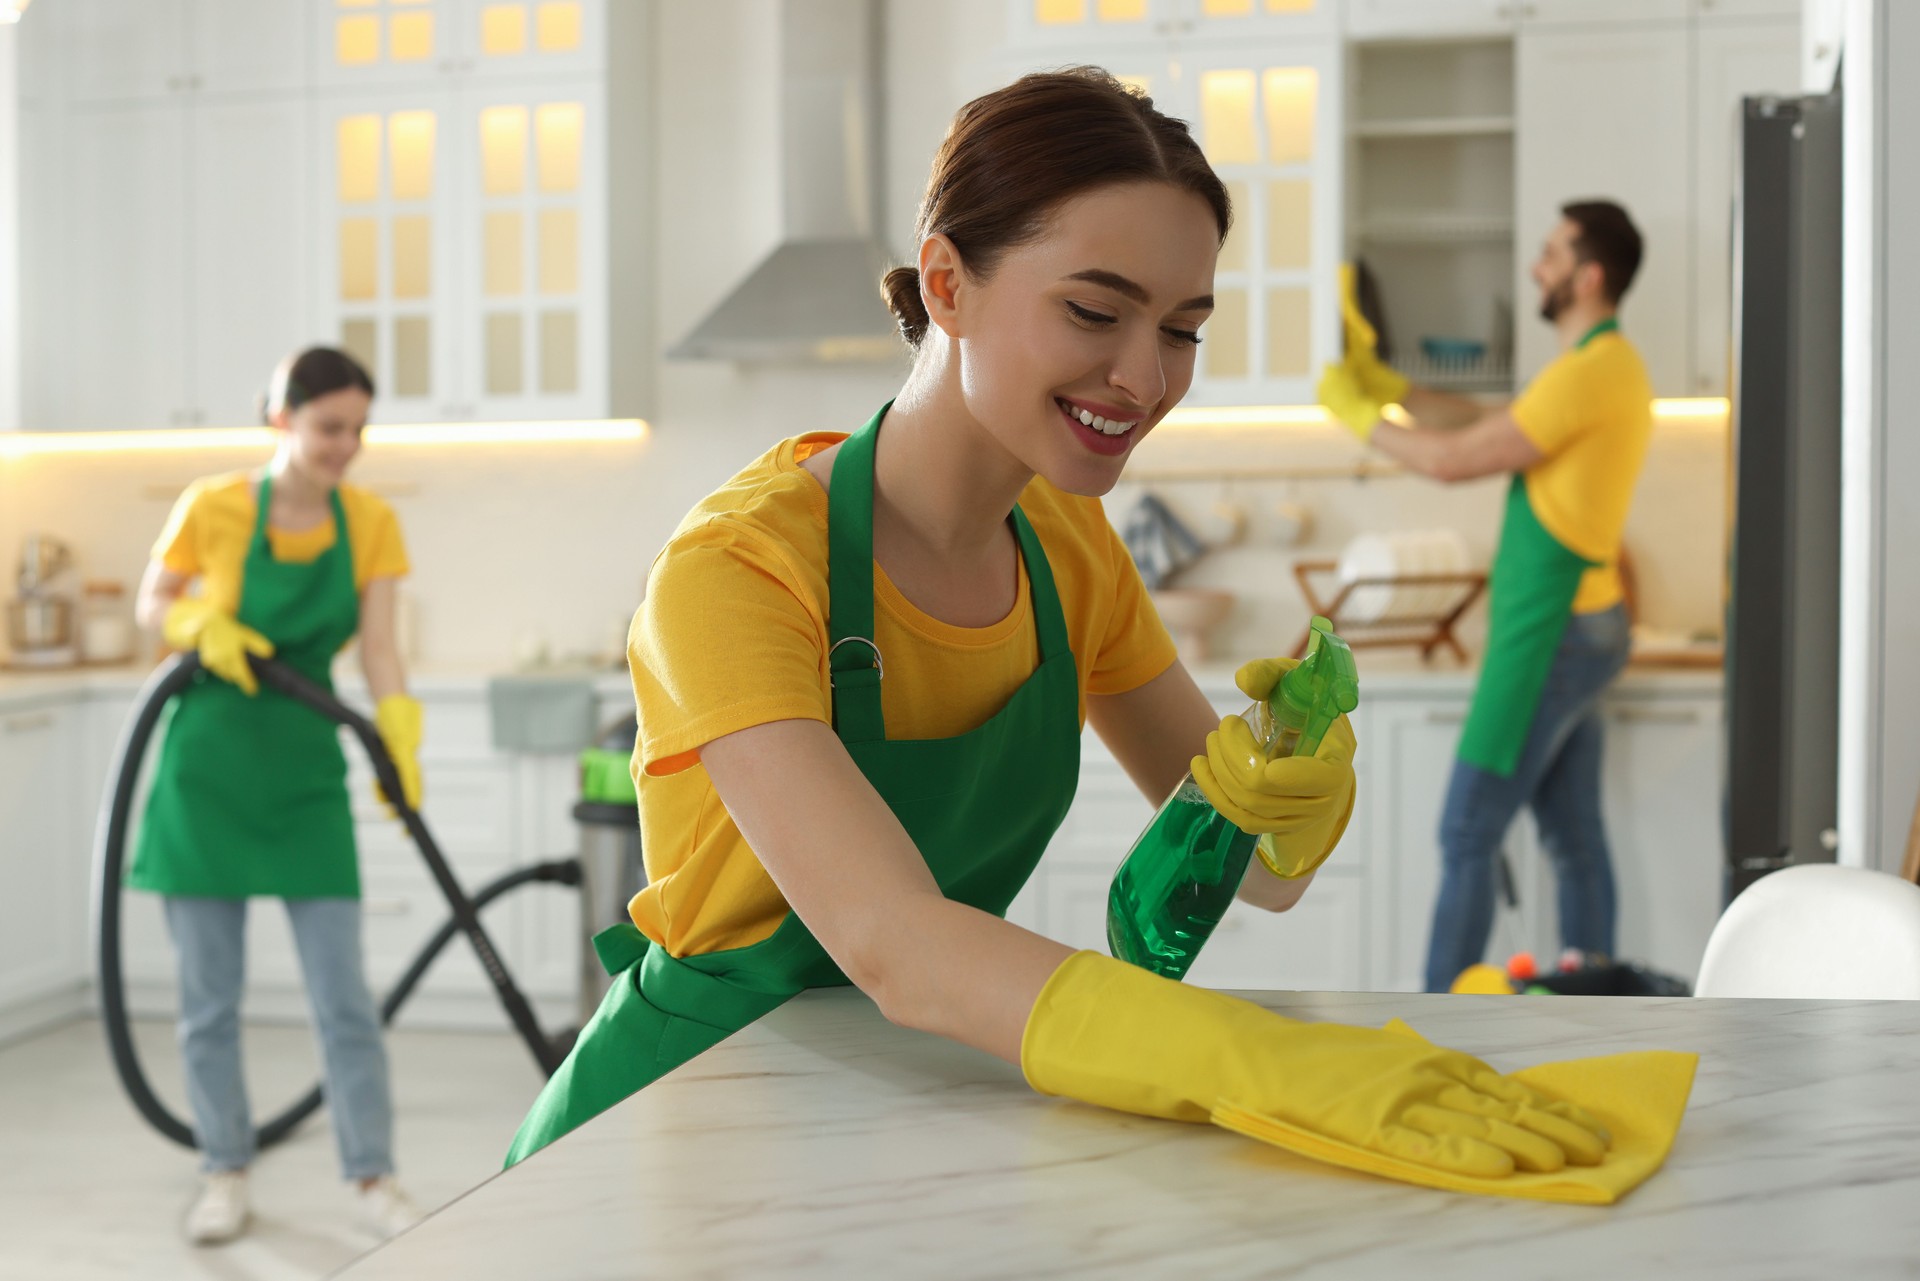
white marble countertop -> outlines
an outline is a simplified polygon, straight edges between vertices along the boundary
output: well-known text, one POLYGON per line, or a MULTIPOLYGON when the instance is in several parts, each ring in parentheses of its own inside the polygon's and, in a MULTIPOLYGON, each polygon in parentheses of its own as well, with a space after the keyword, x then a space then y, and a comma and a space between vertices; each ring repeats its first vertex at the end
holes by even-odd
POLYGON ((1912 1278, 1920 1255, 1920 1006, 1906 1003, 1265 993, 1253 998, 1292 1015, 1378 1025, 1398 1014, 1434 1040, 1478 1054, 1506 1070, 1551 1060, 1654 1047, 1702 1054, 1688 1114, 1666 1167, 1614 1208, 1571 1207, 1433 1192, 1316 1164, 1211 1127, 1144 1119, 1032 1094, 1015 1068, 958 1045, 888 1025, 858 992, 809 992, 512 1170, 491 1179, 342 1273, 346 1278, 607 1278, 1184 1277, 1215 1281, 1243 1277, 1592 1278, 1617 1281, 1646 1277, 1912 1278))

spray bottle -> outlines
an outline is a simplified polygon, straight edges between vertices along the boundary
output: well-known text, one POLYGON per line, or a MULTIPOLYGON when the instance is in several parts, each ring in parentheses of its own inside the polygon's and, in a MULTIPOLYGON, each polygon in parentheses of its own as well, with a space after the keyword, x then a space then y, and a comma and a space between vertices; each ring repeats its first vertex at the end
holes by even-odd
MULTIPOLYGON (((1168 978, 1182 979, 1234 897, 1259 838, 1242 831, 1213 808, 1189 772, 1130 849, 1112 883, 1109 896, 1108 943, 1113 956, 1168 978)), ((1307 656, 1278 682, 1267 699, 1254 702, 1243 715, 1268 758, 1313 754, 1336 718, 1358 706, 1357 672, 1349 645, 1332 632, 1329 619, 1313 618, 1307 656)))

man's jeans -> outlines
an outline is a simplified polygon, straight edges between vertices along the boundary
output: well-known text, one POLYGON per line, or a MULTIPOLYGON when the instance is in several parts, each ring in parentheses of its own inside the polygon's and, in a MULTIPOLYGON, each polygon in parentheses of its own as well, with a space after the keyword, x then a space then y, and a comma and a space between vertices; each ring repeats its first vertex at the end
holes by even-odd
POLYGON ((1495 912, 1495 863, 1509 827, 1522 806, 1529 805, 1555 871, 1562 947, 1612 955, 1614 947, 1615 891, 1601 807, 1603 728, 1597 702, 1627 662, 1630 631, 1623 606, 1571 618, 1549 671, 1524 748, 1512 777, 1503 778, 1462 760, 1455 760, 1440 828, 1443 866, 1426 967, 1426 989, 1444 993, 1463 969, 1483 960, 1495 912))
MULTIPOLYGON (((376 1006, 362 971, 361 904, 353 898, 284 900, 301 964, 324 1068, 325 1091, 345 1179, 364 1180, 392 1172, 392 1116, 387 1063, 376 1006)), ((239 1010, 244 981, 246 900, 166 896, 165 910, 179 962, 181 997, 179 1032, 196 1135, 207 1172, 244 1169, 254 1154, 254 1130, 242 1071, 239 1010)))

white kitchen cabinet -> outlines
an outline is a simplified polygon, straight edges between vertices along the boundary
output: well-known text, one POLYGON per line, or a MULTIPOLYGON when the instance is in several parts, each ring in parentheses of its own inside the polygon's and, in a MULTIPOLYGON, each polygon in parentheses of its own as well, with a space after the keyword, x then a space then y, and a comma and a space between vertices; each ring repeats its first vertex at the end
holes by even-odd
POLYGON ((1697 17, 1710 20, 1723 18, 1736 19, 1800 19, 1803 7, 1802 0, 1694 0, 1694 11, 1697 17))
POLYGON ((1495 36, 1512 35, 1517 19, 1518 0, 1348 0, 1346 10, 1346 33, 1353 39, 1405 39, 1495 36))
POLYGON ((1724 739, 1720 701, 1701 697, 1660 700, 1615 697, 1606 709, 1605 814, 1615 873, 1618 910, 1618 954, 1623 958, 1690 981, 1696 978, 1707 940, 1724 907, 1724 832, 1722 818, 1724 739))
POLYGON ((59 423, 81 428, 115 428, 130 424, 179 425, 189 405, 190 342, 181 312, 191 281, 188 260, 188 125, 186 112, 176 102, 77 111, 68 119, 66 258, 71 268, 65 284, 65 338, 61 364, 51 369, 22 371, 35 380, 55 380, 61 385, 34 398, 60 405, 59 423))
POLYGON ((1303 897, 1285 913, 1267 912, 1238 903, 1226 913, 1188 974, 1191 981, 1212 988, 1311 991, 1364 991, 1372 988, 1368 971, 1367 908, 1368 882, 1339 868, 1320 871, 1303 897))
POLYGON ((68 92, 74 102, 95 104, 161 98, 186 92, 231 93, 303 91, 309 74, 306 28, 298 3, 278 0, 63 0, 61 18, 74 54, 68 92))
POLYGON ((1376 990, 1422 991, 1432 909, 1439 886, 1441 862, 1438 830, 1456 745, 1465 719, 1465 699, 1443 701, 1381 702, 1369 707, 1370 740, 1362 745, 1361 756, 1370 759, 1373 776, 1359 803, 1372 809, 1372 861, 1378 870, 1369 915, 1370 974, 1376 990))
POLYGON ((1038 48, 1050 46, 1081 48, 1115 44, 1163 41, 1172 38, 1225 41, 1333 33, 1339 20, 1338 0, 1009 0, 1008 30, 1013 44, 1038 48))
POLYGON ((1690 17, 1695 0, 1517 0, 1516 11, 1523 28, 1589 24, 1638 25, 1648 23, 1683 21, 1690 17))
MULTIPOLYGON (((186 0, 68 0, 64 4, 43 6, 46 10, 60 9, 59 20, 69 49, 66 91, 73 103, 85 104, 164 98, 182 91, 190 55, 186 0)), ((34 14, 35 21, 52 15, 34 14)))
POLYGON ((301 99, 235 96, 74 110, 64 124, 72 144, 65 159, 67 227, 62 228, 66 289, 59 313, 66 337, 58 363, 28 369, 34 403, 54 408, 54 425, 88 428, 257 423, 256 402, 277 359, 310 337, 304 257, 311 214, 306 157, 306 107, 301 99))
POLYGON ((1797 92, 1799 27, 1792 21, 1701 22, 1695 31, 1693 208, 1695 229, 1693 311, 1693 374, 1689 395, 1727 396, 1730 352, 1732 203, 1741 142, 1741 99, 1765 93, 1791 95, 1797 92))
POLYGON ((75 875, 76 865, 85 866, 78 820, 81 799, 77 792, 79 733, 73 710, 61 705, 0 712, 0 853, 7 867, 7 889, 0 897, 0 1014, 78 988, 85 967, 81 878, 75 875))
MULTIPOLYGON (((1621 308, 1622 327, 1645 361, 1656 396, 1687 396, 1693 385, 1691 366, 1694 236, 1689 122, 1693 103, 1690 24, 1680 23, 1623 24, 1584 30, 1523 29, 1517 39, 1516 102, 1515 310, 1530 316, 1539 293, 1528 274, 1539 244, 1560 218, 1559 208, 1568 201, 1599 196, 1623 204, 1640 230, 1646 247, 1641 269, 1621 308)), ((1515 382, 1523 386, 1554 356, 1558 342, 1551 327, 1536 322, 1517 325, 1515 382)))
POLYGON ((471 74, 523 78, 529 75, 596 73, 604 67, 606 0, 305 0, 319 84, 363 89, 430 83, 443 76, 471 74))
POLYGON ((192 189, 190 197, 190 358, 187 400, 193 422, 225 426, 257 423, 259 400, 277 361, 309 340, 312 312, 305 260, 315 221, 307 156, 308 106, 302 97, 203 97, 189 112, 192 189))

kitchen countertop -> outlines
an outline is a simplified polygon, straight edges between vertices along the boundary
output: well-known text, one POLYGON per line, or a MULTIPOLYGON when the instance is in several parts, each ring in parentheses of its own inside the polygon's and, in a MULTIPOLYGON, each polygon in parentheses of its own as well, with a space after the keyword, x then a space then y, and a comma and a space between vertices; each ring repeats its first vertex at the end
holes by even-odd
MULTIPOLYGON (((146 663, 115 666, 67 668, 36 672, 0 669, 0 709, 17 709, 95 693, 128 695, 138 690, 154 668, 146 663)), ((1469 696, 1479 669, 1444 661, 1425 666, 1408 654, 1373 655, 1362 650, 1357 656, 1364 700, 1469 696)), ((1722 689, 1722 672, 1718 669, 1684 669, 1629 666, 1616 683, 1615 693, 1639 696, 1718 695, 1722 689)), ((419 695, 482 693, 491 677, 519 673, 482 667, 424 664, 408 669, 409 686, 419 695)), ((1193 663, 1188 666, 1203 691, 1231 700, 1236 661, 1222 660, 1193 663)), ((588 672, 604 697, 631 693, 627 671, 609 668, 588 672)), ((339 679, 339 687, 350 697, 363 688, 357 669, 350 666, 339 679)))
MULTIPOLYGON (((0 668, 0 709, 14 709, 92 695, 131 695, 140 689, 155 669, 154 664, 134 664, 27 671, 0 668)), ((420 695, 484 694, 488 680, 501 675, 539 675, 480 667, 425 664, 408 668, 408 688, 420 695)), ((623 669, 605 669, 555 671, 553 675, 588 675, 602 696, 631 696, 630 675, 623 669)), ((350 699, 364 692, 365 686, 357 667, 350 663, 335 675, 338 689, 350 699)))
POLYGON ((1688 1113, 1667 1166, 1615 1208, 1572 1207, 1440 1193, 1318 1165, 1211 1127, 1157 1121, 1034 1096, 1012 1066, 939 1038, 890 1026, 858 992, 808 992, 512 1170, 496 1176, 342 1273, 347 1278, 752 1278, 1129 1276, 1494 1278, 1499 1277, 1912 1277, 1920 1250, 1920 1112, 1911 1103, 1920 1072, 1920 1029, 1912 1003, 1280 993, 1247 994, 1282 1013, 1376 1025, 1402 1015, 1424 1034, 1510 1069, 1555 1059, 1647 1048, 1693 1049, 1702 1055, 1688 1113))

